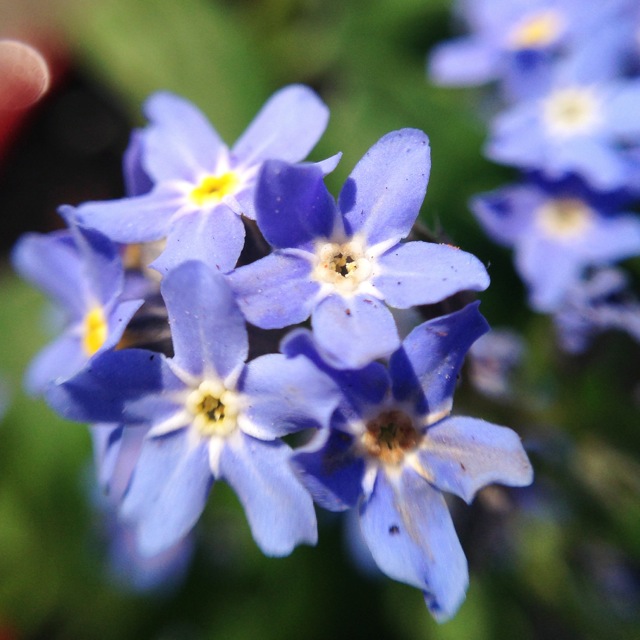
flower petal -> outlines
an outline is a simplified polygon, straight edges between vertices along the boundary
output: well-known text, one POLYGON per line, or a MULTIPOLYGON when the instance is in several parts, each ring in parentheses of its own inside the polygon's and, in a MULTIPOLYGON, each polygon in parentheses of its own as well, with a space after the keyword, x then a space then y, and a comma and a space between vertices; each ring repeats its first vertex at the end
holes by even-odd
POLYGON ((185 195, 174 187, 161 185, 144 195, 116 200, 100 202, 88 202, 81 205, 74 211, 73 217, 79 225, 97 230, 115 242, 126 243, 148 242, 162 239, 168 234, 171 217, 184 205, 185 195))
POLYGON ((92 359, 89 366, 68 380, 47 388, 46 399, 52 408, 68 419, 84 422, 121 422, 129 424, 146 424, 162 420, 176 411, 180 406, 170 399, 171 392, 183 390, 185 385, 173 374, 163 355, 142 349, 126 349, 121 351, 106 352, 92 359))
POLYGON ((451 617, 463 601, 468 583, 468 572, 466 559, 456 534, 448 509, 442 494, 411 470, 405 470, 396 481, 392 481, 382 471, 378 473, 373 491, 368 501, 363 503, 360 510, 362 532, 376 562, 382 571, 394 579, 419 588, 424 592, 431 613, 441 622, 451 617))
POLYGON ((397 245, 378 258, 381 274, 374 279, 373 283, 383 293, 386 303, 393 307, 406 308, 411 306, 438 302, 462 290, 482 291, 489 286, 489 277, 485 267, 475 256, 449 245, 423 242, 410 242, 397 245))
POLYGON ((245 230, 241 218, 223 203, 210 211, 195 210, 181 216, 172 223, 168 234, 166 246, 161 255, 150 266, 164 275, 182 262, 190 260, 199 260, 217 271, 224 272, 230 271, 235 266, 244 244, 245 230))
POLYGON ((330 377, 318 370, 310 361, 303 357, 288 358, 281 354, 268 354, 253 360, 247 365, 240 384, 240 391, 248 397, 249 405, 243 412, 242 430, 252 436, 264 440, 269 440, 307 428, 328 427, 329 420, 340 399, 340 391, 330 377))
POLYGON ((234 295, 225 279, 200 261, 191 261, 183 263, 168 273, 162 282, 161 291, 167 307, 175 356, 172 361, 179 368, 197 376, 205 375, 208 369, 213 369, 222 380, 242 366, 248 355, 248 338, 244 319, 235 302, 234 295))
POLYGON ((360 160, 347 180, 339 196, 339 209, 344 214, 348 234, 364 233, 367 245, 371 246, 384 241, 398 241, 408 235, 421 207, 426 191, 431 166, 429 142, 427 136, 421 131, 414 129, 402 129, 383 136, 360 160))
POLYGON ((426 400, 426 407, 418 407, 433 416, 447 413, 451 410, 453 394, 457 383, 457 378, 466 354, 472 343, 489 330, 488 324, 478 309, 479 302, 468 305, 460 311, 425 322, 414 329, 404 340, 401 349, 392 354, 389 364, 389 369, 392 380, 393 396, 399 401, 412 401, 420 404, 426 400))
POLYGON ((179 179, 195 182, 201 173, 214 173, 218 156, 226 147, 217 133, 200 110, 185 99, 168 92, 158 92, 151 96, 144 105, 144 111, 150 121, 150 125, 143 131, 144 159, 144 169, 155 182, 179 179))
POLYGON ((255 541, 265 554, 271 556, 286 556, 300 543, 316 544, 317 540, 317 528, 312 499, 296 478, 289 464, 291 449, 280 441, 263 442, 237 431, 226 442, 220 457, 220 474, 234 489, 243 505, 255 541))
POLYGON ((334 200, 327 190, 323 180, 322 170, 316 164, 292 165, 278 161, 270 161, 265 163, 258 177, 255 202, 257 223, 267 241, 276 248, 299 247, 317 238, 328 238, 332 233, 337 213, 334 200))
POLYGON ((470 503, 478 490, 490 484, 497 483, 509 486, 527 486, 533 481, 533 471, 518 435, 510 429, 492 424, 479 419, 464 417, 449 417, 427 430, 417 455, 420 463, 433 484, 443 491, 451 492, 470 503))
POLYGON ((382 301, 370 297, 358 295, 348 298, 337 295, 330 295, 320 302, 313 312, 312 319, 313 333, 324 355, 331 366, 338 368, 358 369, 381 357, 385 357, 398 348, 400 341, 393 317, 382 301))
POLYGON ((128 490, 122 503, 121 512, 123 518, 136 524, 139 549, 142 555, 151 556, 167 549, 188 533, 197 521, 204 508, 213 480, 209 464, 207 441, 202 441, 193 446, 186 430, 181 431, 158 438, 149 438, 145 441, 128 490))
POLYGON ((292 456, 291 463, 298 476, 317 504, 326 509, 333 511, 343 511, 354 507, 362 494, 362 480, 365 466, 363 456, 356 455, 353 449, 353 438, 347 434, 331 429, 325 429, 317 433, 307 448, 297 450, 292 456))
POLYGON ((310 88, 300 85, 291 85, 276 92, 265 104, 233 147, 232 153, 245 166, 253 164, 269 159, 277 159, 293 162, 303 160, 315 145, 326 128, 329 116, 329 109, 310 88))
POLYGON ((311 314, 320 285, 311 279, 311 264, 305 253, 294 250, 282 250, 273 253, 251 264, 238 268, 229 275, 228 279, 236 296, 237 302, 247 320, 253 324, 264 329, 281 328, 304 321, 311 314))

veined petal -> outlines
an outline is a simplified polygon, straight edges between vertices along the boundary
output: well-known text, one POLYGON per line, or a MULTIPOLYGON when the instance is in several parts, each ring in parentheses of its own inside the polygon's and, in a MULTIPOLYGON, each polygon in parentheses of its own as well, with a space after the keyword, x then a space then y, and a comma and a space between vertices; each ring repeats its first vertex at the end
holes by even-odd
POLYGON ((172 223, 168 234, 166 246, 162 253, 150 266, 164 275, 182 262, 190 260, 198 260, 223 273, 231 270, 235 265, 244 245, 245 229, 240 217, 223 203, 211 210, 207 211, 195 210, 179 217, 172 223))
POLYGON ((339 209, 344 214, 348 234, 364 233, 367 245, 371 246, 385 241, 400 240, 408 235, 421 207, 426 191, 431 166, 429 142, 425 133, 415 129, 402 129, 383 136, 360 160, 347 180, 339 196, 339 209))
POLYGON ((402 348, 391 355, 389 365, 394 397, 400 401, 412 401, 420 404, 426 400, 426 407, 418 408, 437 419, 450 411, 458 374, 462 366, 466 354, 473 342, 489 330, 488 324, 478 309, 479 302, 468 305, 460 311, 425 322, 414 329, 403 341, 402 348))
POLYGON ((443 495, 412 470, 405 470, 395 483, 382 472, 378 473, 373 491, 369 499, 360 508, 362 532, 376 562, 382 571, 394 579, 416 587, 423 591, 431 612, 437 620, 444 621, 452 617, 464 599, 468 581, 467 562, 457 536, 443 495))
POLYGON ((251 264, 238 268, 230 274, 228 278, 242 312, 248 321, 257 326, 266 329, 280 328, 305 321, 311 314, 320 285, 311 278, 311 262, 302 252, 282 250, 273 253, 251 264))
POLYGON ((381 274, 374 278, 373 284, 383 293, 385 301, 392 307, 407 308, 415 305, 436 303, 462 290, 482 291, 489 286, 489 277, 483 264, 473 255, 449 245, 423 242, 409 242, 397 245, 378 258, 381 274))
POLYGON ((122 503, 121 516, 136 525, 139 551, 142 555, 151 556, 167 549, 188 533, 196 523, 204 508, 213 480, 209 464, 207 441, 202 441, 193 446, 185 430, 158 438, 148 438, 143 445, 130 485, 122 503))
POLYGON ((328 238, 332 233, 337 213, 334 200, 327 190, 323 180, 323 172, 318 166, 310 164, 292 165, 279 161, 269 161, 264 164, 258 178, 255 202, 257 223, 266 240, 275 248, 299 247, 317 238, 328 238))
POLYGON ((340 399, 340 391, 331 378, 320 371, 308 360, 303 357, 288 358, 281 354, 269 354, 253 360, 247 365, 240 384, 240 391, 248 397, 249 406, 243 411, 242 430, 252 436, 264 440, 269 440, 307 428, 328 427, 329 420, 340 399))
POLYGON ((242 366, 248 355, 248 337, 243 317, 235 302, 233 294, 226 280, 200 261, 184 262, 167 274, 162 283, 161 290, 167 307, 175 355, 173 361, 176 366, 196 376, 206 374, 207 369, 213 369, 222 380, 242 366))
POLYGON ((167 92, 158 92, 151 96, 144 105, 144 111, 150 121, 150 125, 143 131, 144 159, 144 168, 156 183, 176 179, 195 181, 200 173, 212 173, 216 168, 216 161, 221 151, 226 151, 226 147, 217 133, 200 110, 185 99, 167 92))
POLYGON ((78 224, 97 230, 115 242, 126 243, 148 242, 162 239, 167 235, 171 218, 185 203, 185 195, 174 186, 159 185, 145 195, 117 200, 100 202, 88 202, 75 209, 74 218, 78 224))
POLYGON ((359 369, 379 358, 387 356, 401 345, 393 317, 385 305, 379 300, 372 297, 357 295, 347 299, 335 294, 327 297, 318 304, 312 315, 312 324, 314 336, 331 366, 348 369, 359 369))
POLYGON ((293 162, 303 160, 315 145, 326 128, 329 116, 329 109, 312 90, 302 85, 291 85, 276 92, 265 104, 233 147, 233 155, 239 159, 243 165, 254 164, 269 159, 277 159, 293 162))
POLYGON ((320 430, 308 446, 295 452, 292 457, 291 462, 298 477, 318 505, 332 511, 342 511, 355 507, 362 493, 362 480, 364 472, 364 459, 353 451, 353 438, 347 434, 331 429, 320 430))
POLYGON ((234 489, 243 505, 255 541, 265 554, 271 556, 286 556, 300 543, 313 544, 317 543, 317 530, 315 514, 311 497, 296 478, 289 464, 291 452, 288 446, 279 441, 263 442, 237 431, 227 440, 220 457, 220 474, 234 489))
POLYGON ((490 484, 497 483, 509 486, 527 486, 533 481, 533 471, 518 435, 510 429, 492 424, 479 419, 464 417, 450 417, 428 429, 424 437, 417 455, 420 465, 437 488, 457 495, 468 503, 472 501, 477 491, 490 484))

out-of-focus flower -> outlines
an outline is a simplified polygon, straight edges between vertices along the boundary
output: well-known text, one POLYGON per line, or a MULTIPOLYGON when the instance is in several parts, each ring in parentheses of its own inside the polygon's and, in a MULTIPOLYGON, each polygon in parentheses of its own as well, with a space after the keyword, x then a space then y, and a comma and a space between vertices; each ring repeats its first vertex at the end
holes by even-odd
POLYGON ((392 314, 387 307, 408 308, 414 305, 435 303, 461 290, 483 290, 490 284, 486 270, 475 256, 448 245, 420 242, 400 242, 408 235, 417 216, 426 191, 430 168, 430 152, 426 134, 414 129, 404 129, 385 135, 362 158, 347 180, 336 203, 325 187, 322 172, 315 166, 294 166, 279 162, 266 162, 260 175, 256 199, 257 221, 264 236, 274 249, 273 253, 249 265, 238 268, 229 277, 241 308, 249 322, 266 329, 279 328, 302 322, 310 316, 315 340, 335 366, 358 368, 377 358, 387 356, 399 346, 400 340, 392 314))
POLYGON ((509 186, 473 198, 471 208, 487 232, 495 241, 514 248, 516 269, 528 287, 530 303, 534 309, 547 312, 558 310, 570 288, 578 283, 588 267, 606 265, 640 253, 640 218, 635 214, 617 212, 618 199, 615 194, 596 194, 578 180, 573 179, 557 183, 538 181, 509 186))
POLYGON ((494 329, 482 336, 472 345, 469 351, 469 375, 471 383, 482 393, 490 397, 500 399, 508 399, 512 394, 512 384, 511 377, 514 370, 521 362, 525 351, 525 343, 522 336, 510 329, 504 328, 500 329, 494 329))
POLYGON ((579 353, 585 350, 596 335, 607 330, 618 330, 626 332, 640 343, 640 301, 629 292, 629 281, 627 276, 619 269, 610 268, 597 270, 588 277, 575 283, 568 292, 561 307, 554 315, 554 321, 560 344, 564 350, 573 353, 579 353))
POLYGON ((456 380, 464 357, 472 342, 488 329, 475 303, 458 312, 423 323, 407 336, 400 349, 390 356, 388 368, 375 362, 360 370, 338 370, 323 362, 309 332, 300 329, 286 340, 282 350, 290 355, 304 354, 335 379, 342 392, 342 401, 329 429, 321 430, 307 447, 296 452, 292 459, 300 477, 319 505, 336 512, 358 506, 362 533, 378 567, 390 577, 421 589, 431 613, 440 621, 451 618, 463 600, 468 582, 468 568, 442 492, 452 492, 469 503, 480 488, 495 482, 516 486, 528 485, 532 479, 532 470, 519 438, 512 430, 472 418, 450 416, 456 380))
POLYGON ((583 46, 579 51, 559 64, 555 70, 548 87, 540 96, 519 102, 496 117, 492 124, 490 138, 485 148, 486 156, 498 162, 516 166, 526 170, 538 170, 550 179, 557 180, 575 172, 597 190, 611 190, 627 187, 637 170, 626 149, 640 145, 640 80, 620 78, 602 56, 598 47, 583 46))
POLYGON ((433 81, 443 85, 468 86, 498 81, 507 97, 517 99, 535 95, 544 84, 551 69, 558 59, 588 40, 597 47, 602 58, 614 59, 619 49, 616 43, 620 41, 619 31, 628 24, 624 4, 594 0, 461 0, 456 5, 457 13, 469 30, 469 34, 438 45, 431 53, 429 64, 429 75, 433 81))

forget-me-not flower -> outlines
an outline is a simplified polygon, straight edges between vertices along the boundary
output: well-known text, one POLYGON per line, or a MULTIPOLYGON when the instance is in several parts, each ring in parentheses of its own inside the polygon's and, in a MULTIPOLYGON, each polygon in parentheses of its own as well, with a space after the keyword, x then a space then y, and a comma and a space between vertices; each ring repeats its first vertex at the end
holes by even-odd
POLYGON ((488 234, 496 241, 514 248, 516 268, 528 287, 532 308, 549 313, 559 308, 568 290, 580 280, 588 267, 611 264, 624 258, 640 254, 640 218, 635 214, 616 211, 619 199, 616 194, 595 194, 579 180, 572 179, 556 183, 540 181, 508 186, 474 198, 470 206, 488 234))
POLYGON ((25 384, 30 393, 41 393, 51 383, 69 378, 80 371, 95 355, 114 348, 120 340, 130 320, 143 303, 141 299, 132 299, 127 295, 125 275, 119 248, 99 232, 77 228, 72 225, 71 229, 47 234, 29 233, 21 237, 14 249, 12 256, 13 265, 20 275, 45 293, 64 317, 64 329, 58 337, 37 355, 27 371, 25 384))
POLYGON ((324 185, 322 172, 313 165, 293 165, 274 161, 266 162, 260 175, 256 197, 257 222, 265 238, 275 250, 270 255, 234 271, 229 277, 241 308, 249 322, 266 329, 279 328, 303 322, 310 316, 314 334, 319 345, 336 366, 358 368, 397 349, 400 342, 393 316, 387 306, 404 309, 415 305, 435 303, 463 289, 482 290, 490 284, 486 270, 477 258, 450 245, 414 241, 402 242, 409 234, 417 216, 426 191, 430 168, 429 142, 423 131, 404 129, 383 136, 361 159, 342 188, 337 204, 324 185))
POLYGON ((375 362, 360 370, 336 370, 323 361, 309 332, 301 328, 286 339, 282 350, 290 356, 304 354, 335 379, 342 392, 342 400, 329 428, 319 432, 307 447, 294 453, 293 462, 302 480, 320 506, 337 512, 358 507, 362 533, 377 565, 390 577, 421 589, 432 614, 440 621, 453 616, 464 597, 468 581, 467 564, 442 492, 450 492, 470 503, 478 489, 495 482, 513 486, 528 485, 532 479, 532 470, 519 438, 512 430, 474 418, 451 416, 452 397, 465 353, 476 338, 488 329, 486 322, 474 303, 460 311, 424 323, 415 328, 391 356, 387 367, 375 362))
POLYGON ((280 90, 272 96, 233 147, 229 148, 199 110, 185 99, 166 92, 155 93, 145 104, 145 112, 151 123, 135 135, 129 155, 130 166, 125 167, 129 189, 137 195, 114 201, 84 203, 74 213, 79 224, 100 230, 118 243, 133 243, 166 240, 166 248, 152 266, 163 273, 184 260, 199 259, 222 271, 228 271, 234 267, 244 244, 245 231, 241 217, 254 218, 253 199, 256 173, 266 158, 296 162, 305 158, 325 129, 328 119, 328 109, 312 90, 300 85, 291 85, 280 90), (154 186, 146 193, 145 175, 154 186))
POLYGON ((167 307, 175 355, 171 358, 143 349, 126 349, 100 357, 87 370, 68 383, 50 389, 46 399, 64 416, 83 421, 121 423, 127 428, 148 428, 120 511, 125 520, 135 523, 141 552, 152 556, 172 546, 193 527, 203 510, 211 486, 216 479, 223 479, 232 486, 244 507, 254 538, 267 555, 287 555, 298 543, 316 543, 317 534, 315 515, 311 499, 289 467, 290 448, 279 437, 305 428, 326 425, 339 399, 334 383, 304 358, 287 358, 281 354, 268 354, 245 364, 249 347, 245 322, 224 279, 201 261, 188 261, 173 269, 163 280, 161 289, 167 307))

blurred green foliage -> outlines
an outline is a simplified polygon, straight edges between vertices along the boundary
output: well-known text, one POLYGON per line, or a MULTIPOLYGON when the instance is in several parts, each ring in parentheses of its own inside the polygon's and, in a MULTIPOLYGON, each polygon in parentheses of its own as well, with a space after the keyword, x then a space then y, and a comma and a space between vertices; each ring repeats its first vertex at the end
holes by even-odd
POLYGON ((425 56, 432 45, 452 34, 449 0, 105 0, 56 2, 58 26, 84 73, 125 106, 133 126, 141 124, 140 103, 155 89, 169 89, 190 98, 206 112, 226 141, 233 142, 270 93, 286 83, 299 82, 314 86, 331 108, 331 124, 311 159, 321 159, 342 150, 343 160, 328 182, 335 193, 360 156, 385 132, 407 126, 423 129, 432 139, 433 167, 422 219, 431 229, 489 263, 493 286, 481 296, 483 311, 492 325, 510 324, 523 332, 530 347, 513 402, 500 404, 480 397, 462 383, 456 411, 509 425, 522 434, 530 448, 538 479, 531 490, 483 493, 471 509, 454 502, 458 527, 473 570, 468 598, 455 620, 440 626, 429 617, 418 591, 385 579, 366 577, 350 560, 340 519, 322 513, 319 548, 300 548, 287 559, 266 559, 255 547, 236 499, 226 487, 216 486, 197 534, 197 549, 185 583, 160 594, 134 594, 109 578, 100 518, 91 508, 90 439, 83 426, 63 423, 38 400, 27 398, 20 392, 20 379, 30 358, 47 340, 43 299, 4 268, 0 280, 0 329, 4 337, 0 373, 9 389, 10 403, 0 431, 0 638, 147 638, 178 639, 393 638, 465 640, 580 638, 634 640, 640 637, 640 440, 638 418, 638 346, 623 336, 605 336, 584 356, 569 358, 556 351, 550 319, 532 315, 524 305, 523 291, 506 252, 486 241, 466 207, 469 196, 509 180, 512 172, 484 161, 480 152, 486 125, 478 111, 482 92, 444 90, 431 86, 425 76, 425 56))

